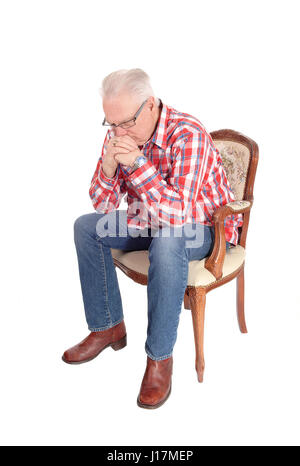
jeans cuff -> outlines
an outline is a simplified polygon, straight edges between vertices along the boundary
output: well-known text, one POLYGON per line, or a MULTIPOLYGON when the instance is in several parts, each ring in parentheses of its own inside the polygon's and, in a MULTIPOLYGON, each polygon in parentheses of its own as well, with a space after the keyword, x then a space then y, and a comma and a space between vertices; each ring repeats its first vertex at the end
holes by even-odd
POLYGON ((123 316, 122 319, 112 324, 110 324, 107 326, 98 328, 92 327, 89 326, 88 329, 92 332, 99 332, 105 330, 106 330, 113 327, 117 325, 123 321, 123 316))
POLYGON ((159 357, 156 357, 151 354, 147 349, 145 349, 146 353, 149 357, 150 359, 158 361, 167 359, 171 357, 172 355, 172 353, 171 353, 168 355, 163 356, 159 357))

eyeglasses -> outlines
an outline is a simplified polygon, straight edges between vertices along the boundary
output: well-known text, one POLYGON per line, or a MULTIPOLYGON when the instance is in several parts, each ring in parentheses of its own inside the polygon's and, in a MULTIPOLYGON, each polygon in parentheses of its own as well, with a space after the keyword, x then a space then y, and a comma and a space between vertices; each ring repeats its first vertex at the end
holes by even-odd
POLYGON ((104 126, 108 126, 116 128, 116 127, 120 127, 124 129, 127 129, 135 125, 136 124, 136 120, 142 109, 144 105, 147 101, 149 99, 146 99, 139 108, 138 110, 132 119, 129 120, 124 122, 117 125, 113 123, 114 124, 107 123, 105 117, 102 124, 104 126))

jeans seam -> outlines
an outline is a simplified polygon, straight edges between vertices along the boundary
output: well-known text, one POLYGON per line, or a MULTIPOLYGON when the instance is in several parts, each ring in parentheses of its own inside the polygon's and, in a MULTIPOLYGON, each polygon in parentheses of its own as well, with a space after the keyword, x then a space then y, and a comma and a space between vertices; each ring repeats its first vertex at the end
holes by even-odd
POLYGON ((183 275, 184 270, 186 274, 185 276, 185 280, 182 287, 182 291, 181 296, 182 294, 182 299, 180 305, 180 309, 178 315, 178 322, 176 327, 176 331, 174 333, 173 340, 171 345, 172 347, 172 352, 176 342, 177 334, 180 318, 181 313, 182 309, 182 305, 184 297, 184 295, 187 283, 187 279, 189 262, 187 256, 187 249, 184 245, 184 251, 185 253, 183 257, 182 268, 182 277, 184 274, 183 275))
MULTIPOLYGON (((169 347, 171 348, 171 352, 166 355, 159 357, 158 358, 153 356, 153 355, 149 350, 147 344, 147 339, 145 345, 145 350, 148 356, 152 359, 156 360, 165 359, 171 356, 172 354, 177 336, 177 331, 179 323, 180 316, 182 308, 182 304, 187 283, 188 268, 188 264, 187 249, 184 242, 183 251, 183 258, 181 268, 182 266, 182 276, 184 276, 184 279, 181 291, 182 300, 178 304, 179 311, 177 317, 177 321, 175 327, 175 332, 172 328, 171 330, 170 341, 169 347)), ((149 249, 150 251, 150 246, 149 249)))
POLYGON ((108 326, 109 325, 112 326, 112 321, 108 303, 108 298, 107 281, 104 252, 103 250, 103 246, 100 241, 98 244, 99 244, 101 253, 101 263, 103 271, 103 275, 105 292, 105 305, 104 307, 106 316, 109 322, 108 326))

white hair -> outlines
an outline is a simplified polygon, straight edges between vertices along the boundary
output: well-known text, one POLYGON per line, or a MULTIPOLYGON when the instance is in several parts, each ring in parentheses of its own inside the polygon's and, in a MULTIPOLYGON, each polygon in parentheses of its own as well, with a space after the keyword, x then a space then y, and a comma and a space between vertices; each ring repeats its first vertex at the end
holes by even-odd
POLYGON ((148 97, 153 96, 155 100, 155 104, 159 106, 159 98, 155 97, 152 87, 150 83, 150 79, 146 72, 138 68, 128 70, 124 69, 115 71, 111 73, 103 79, 100 91, 102 98, 108 98, 117 96, 123 92, 127 92, 131 95, 140 103, 146 100, 148 97))

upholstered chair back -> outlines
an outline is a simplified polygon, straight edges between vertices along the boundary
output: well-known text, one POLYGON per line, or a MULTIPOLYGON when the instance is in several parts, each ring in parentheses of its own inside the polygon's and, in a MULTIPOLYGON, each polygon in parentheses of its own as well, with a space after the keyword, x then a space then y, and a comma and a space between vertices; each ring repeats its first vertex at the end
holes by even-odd
MULTIPOLYGON (((221 156, 228 179, 236 201, 248 201, 253 202, 253 190, 258 159, 258 147, 255 141, 239 132, 229 129, 224 129, 210 132, 210 134, 214 144, 221 156)), ((239 244, 245 248, 250 212, 243 213, 244 219, 243 225, 239 232, 239 244)))
POLYGON ((225 140, 214 140, 214 144, 220 153, 229 183, 236 200, 243 200, 245 192, 248 171, 250 159, 250 150, 242 143, 225 140))

